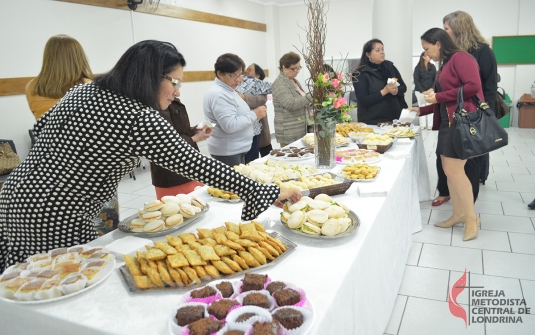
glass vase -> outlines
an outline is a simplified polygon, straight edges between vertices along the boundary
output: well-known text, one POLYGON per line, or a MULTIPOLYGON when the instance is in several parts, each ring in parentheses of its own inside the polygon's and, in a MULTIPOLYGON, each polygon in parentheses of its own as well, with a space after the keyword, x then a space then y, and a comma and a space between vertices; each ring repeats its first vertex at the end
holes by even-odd
POLYGON ((336 161, 336 149, 335 145, 336 123, 330 122, 332 123, 314 123, 314 133, 315 145, 314 149, 315 157, 315 165, 317 169, 324 169, 329 170, 335 167, 336 161))

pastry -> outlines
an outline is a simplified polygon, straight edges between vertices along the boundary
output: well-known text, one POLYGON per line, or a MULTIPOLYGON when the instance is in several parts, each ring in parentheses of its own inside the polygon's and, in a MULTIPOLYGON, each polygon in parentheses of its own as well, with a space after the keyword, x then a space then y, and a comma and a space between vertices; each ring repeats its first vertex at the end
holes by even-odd
POLYGON ((255 322, 253 325, 253 331, 249 334, 254 335, 278 335, 280 330, 280 324, 275 320, 274 320, 270 322, 255 322))
POLYGON ((253 290, 262 290, 267 279, 267 275, 253 274, 247 273, 242 280, 243 284, 242 285, 242 292, 252 291, 253 290))
POLYGON ((208 313, 214 316, 219 320, 221 320, 225 318, 232 307, 239 304, 237 301, 229 299, 221 299, 211 303, 208 307, 208 313))
POLYGON ((213 287, 209 286, 206 286, 203 288, 191 291, 190 296, 193 298, 205 298, 211 296, 213 296, 217 294, 217 292, 213 287))
POLYGON ((266 290, 272 295, 276 292, 280 290, 285 288, 287 285, 284 283, 280 281, 274 281, 272 282, 271 282, 267 285, 266 290))
POLYGON ((241 322, 245 322, 246 321, 252 317, 258 315, 255 313, 244 313, 237 317, 235 321, 239 323, 241 322))
POLYGON ((182 327, 201 319, 205 317, 205 306, 188 306, 180 308, 177 311, 176 318, 178 325, 182 327))
POLYGON ((161 199, 161 200, 164 204, 169 203, 174 203, 178 204, 179 203, 179 199, 177 197, 173 196, 163 196, 161 199))
POLYGON ((176 203, 169 202, 169 203, 164 204, 159 210, 162 214, 164 216, 171 216, 177 214, 180 210, 180 206, 176 203))
POLYGON ((300 301, 300 294, 294 290, 290 289, 284 289, 276 292, 273 295, 278 305, 281 306, 294 305, 300 301))
POLYGON ((274 319, 280 322, 282 326, 289 330, 294 329, 299 327, 303 324, 304 320, 303 314, 299 311, 295 309, 291 308, 278 308, 272 315, 274 319))
POLYGON ((204 318, 191 323, 188 327, 190 331, 190 335, 209 335, 216 332, 222 328, 224 324, 220 321, 214 320, 210 318, 204 318))
POLYGON ((270 302, 266 295, 265 295, 261 293, 254 292, 247 294, 243 299, 243 306, 251 305, 256 306, 267 309, 269 309, 270 305, 270 302))
POLYGON ((159 211, 154 211, 150 212, 146 212, 141 215, 140 214, 141 219, 148 222, 160 219, 162 215, 163 214, 159 211))
POLYGON ((234 294, 234 289, 231 283, 227 281, 225 281, 216 285, 216 287, 222 294, 223 298, 228 298, 234 294))
POLYGON ((165 221, 165 225, 168 227, 173 227, 182 224, 184 220, 182 215, 180 214, 176 214, 168 217, 165 221))

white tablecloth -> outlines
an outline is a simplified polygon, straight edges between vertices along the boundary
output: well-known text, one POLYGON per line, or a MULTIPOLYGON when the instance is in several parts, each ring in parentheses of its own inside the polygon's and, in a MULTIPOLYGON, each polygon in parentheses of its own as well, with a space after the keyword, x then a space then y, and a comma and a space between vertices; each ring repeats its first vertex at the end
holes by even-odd
MULTIPOLYGON (((356 183, 343 195, 336 196, 336 200, 348 205, 360 218, 361 226, 355 233, 347 237, 331 240, 318 240, 298 236, 287 230, 279 223, 280 208, 271 207, 259 219, 274 223, 273 229, 298 244, 297 248, 278 264, 263 271, 276 280, 291 282, 303 288, 314 306, 314 326, 310 334, 360 334, 367 335, 382 334, 389 320, 401 282, 411 243, 411 234, 421 230, 421 217, 419 207, 419 186, 423 181, 419 160, 418 150, 423 150, 415 140, 410 145, 395 146, 390 150, 401 150, 411 152, 411 158, 392 160, 385 158, 379 163, 382 169, 378 178, 374 183, 388 191, 387 197, 358 197, 356 183)), ((29 305, 0 301, 1 334, 168 334, 167 325, 170 311, 177 303, 183 291, 171 290, 136 293, 129 293, 118 270, 114 272, 107 280, 87 292, 57 302, 29 305)), ((210 211, 183 231, 195 231, 195 227, 217 227, 228 221, 239 222, 242 203, 235 204, 210 201, 210 211)), ((119 230, 92 241, 91 245, 105 245, 127 235, 119 230)), ((205 188, 195 191, 207 200, 205 188)), ((303 163, 314 164, 312 160, 303 163)), ((153 240, 161 240, 166 238, 160 237, 153 240)))

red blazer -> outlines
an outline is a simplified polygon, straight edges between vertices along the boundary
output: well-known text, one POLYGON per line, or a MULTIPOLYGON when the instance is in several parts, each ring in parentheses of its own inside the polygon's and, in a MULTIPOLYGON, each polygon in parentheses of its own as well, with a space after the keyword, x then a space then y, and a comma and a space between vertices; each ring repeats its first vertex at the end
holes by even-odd
POLYGON ((433 130, 438 130, 440 126, 440 103, 446 103, 447 112, 450 120, 450 124, 453 123, 453 115, 457 106, 457 93, 460 87, 464 85, 463 91, 464 107, 467 112, 472 112, 476 111, 478 107, 472 97, 477 95, 483 103, 484 99, 478 65, 476 61, 470 54, 461 51, 455 53, 445 65, 443 66, 438 78, 443 92, 437 92, 435 96, 437 100, 436 104, 420 107, 420 117, 434 112, 434 117, 433 130))

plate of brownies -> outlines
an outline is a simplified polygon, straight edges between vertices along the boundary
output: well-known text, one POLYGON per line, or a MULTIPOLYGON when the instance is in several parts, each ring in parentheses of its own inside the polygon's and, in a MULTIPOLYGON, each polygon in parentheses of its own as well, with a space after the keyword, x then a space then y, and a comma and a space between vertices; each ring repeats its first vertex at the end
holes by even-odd
POLYGON ((305 334, 310 330, 314 322, 314 309, 312 304, 303 289, 296 285, 282 281, 277 281, 264 274, 258 274, 246 273, 242 279, 220 280, 190 291, 183 295, 170 313, 168 325, 170 333, 174 335, 188 334, 230 334, 237 335, 249 333, 274 334, 290 334, 294 335, 305 334))

